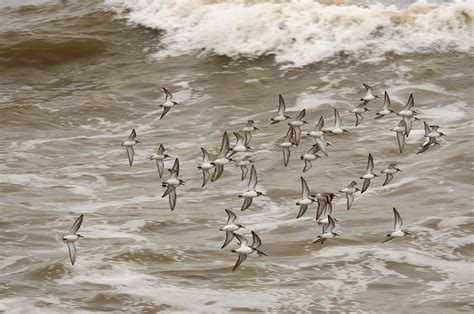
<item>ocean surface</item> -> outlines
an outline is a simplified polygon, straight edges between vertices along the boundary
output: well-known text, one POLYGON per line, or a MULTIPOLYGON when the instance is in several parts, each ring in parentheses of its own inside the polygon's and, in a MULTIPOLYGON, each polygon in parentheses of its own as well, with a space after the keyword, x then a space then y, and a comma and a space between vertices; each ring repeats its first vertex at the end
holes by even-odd
POLYGON ((0 2, 0 193, 0 312, 12 313, 121 312, 203 312, 455 313, 474 312, 473 112, 473 2, 353 1, 108 0, 104 1, 4 0, 0 2), (257 198, 248 210, 241 212, 242 200, 237 196, 248 188, 237 166, 229 164, 218 181, 201 188, 202 173, 196 168, 201 160, 200 147, 206 147, 213 159, 218 153, 223 132, 239 131, 252 118, 258 128, 251 142, 259 189, 267 195, 257 198), (306 107, 305 130, 311 130, 321 115, 332 125, 334 108, 338 109, 348 133, 329 137, 329 156, 313 161, 313 169, 303 174, 300 156, 313 144, 311 138, 303 137, 299 146, 293 148, 289 166, 284 168, 279 144, 287 132, 287 123, 268 124, 278 108, 278 94, 284 95, 290 116, 306 107), (412 92, 419 117, 400 155, 395 134, 388 130, 398 124, 399 118, 394 114, 379 120, 373 119, 383 100, 370 101, 363 123, 355 128, 355 117, 350 111, 365 93, 362 83, 370 84, 378 95, 389 92, 395 112, 400 110, 412 92), (315 206, 311 205, 306 215, 296 220, 302 175, 313 192, 335 192, 333 215, 342 221, 336 227, 342 235, 321 245, 312 243, 323 230, 314 220, 315 206), (253 229, 260 235, 265 256, 247 259, 236 272, 231 272, 238 256, 230 251, 236 244, 220 249, 226 235, 218 230, 227 221, 226 208, 235 212, 247 238, 253 229), (147 157, 162 143, 170 156, 179 157, 184 186, 179 187, 176 209, 171 212, 154 162, 147 157), (356 193, 353 207, 347 212, 344 195, 337 191, 356 179, 361 188, 369 152, 374 156, 376 172, 380 174, 364 194, 356 193), (81 213, 84 217, 75 266, 70 265, 67 246, 60 240, 81 213), (447 136, 423 154, 414 153, 424 140, 423 121, 438 125, 447 136), (392 206, 398 209, 411 236, 380 243, 393 228, 392 206), (134 127, 141 142, 136 148, 134 165, 130 167, 122 143, 134 127), (162 87, 170 89, 179 105, 160 120, 164 98, 162 87), (382 187, 384 176, 379 172, 394 161, 401 170, 390 184, 382 187))

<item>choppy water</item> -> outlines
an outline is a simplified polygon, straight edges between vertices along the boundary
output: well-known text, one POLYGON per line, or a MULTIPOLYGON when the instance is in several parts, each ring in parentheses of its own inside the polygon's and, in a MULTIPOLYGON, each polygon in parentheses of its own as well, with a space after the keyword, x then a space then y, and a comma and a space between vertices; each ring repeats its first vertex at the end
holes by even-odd
POLYGON ((0 119, 3 133, 0 142, 0 192, 0 310, 15 313, 85 311, 153 312, 158 310, 194 312, 254 311, 359 312, 472 312, 473 263, 472 117, 473 113, 472 2, 391 5, 360 2, 358 6, 337 2, 284 4, 279 1, 153 1, 109 0, 104 3, 89 1, 39 1, 5 2, 0 11, 0 119), (283 123, 270 126, 267 121, 276 111, 279 93, 284 95, 291 115, 306 107, 310 128, 322 114, 330 125, 333 107, 338 108, 349 133, 331 138, 330 156, 317 161, 305 176, 312 192, 337 191, 364 173, 368 153, 373 153, 377 172, 394 160, 402 170, 390 185, 382 187, 383 178, 374 179, 367 193, 357 195, 352 209, 346 212, 344 196, 336 198, 334 215, 343 221, 338 227, 342 236, 321 246, 311 243, 322 230, 314 221, 314 206, 303 218, 296 220, 302 165, 299 156, 312 142, 304 137, 286 169, 282 169, 282 154, 277 145, 287 131, 283 123), (259 128, 252 141, 260 188, 267 196, 256 199, 248 211, 240 212, 241 200, 236 196, 247 188, 237 167, 229 165, 220 180, 201 189, 201 173, 195 168, 201 159, 199 147, 204 146, 214 155, 218 152, 222 132, 239 130, 247 119, 254 119, 259 128), (420 119, 437 124, 446 135, 441 144, 420 155, 414 153, 423 139, 422 121, 416 122, 402 156, 398 152, 395 134, 387 130, 399 123, 395 115, 378 121, 372 119, 383 103, 374 100, 363 124, 354 128, 355 117, 348 112, 363 94, 362 81, 372 85, 380 95, 387 90, 397 111, 413 91, 420 119), (248 258, 238 271, 231 273, 236 257, 228 248, 220 250, 225 235, 217 229, 226 222, 225 207, 236 211, 240 223, 259 234, 268 257, 248 258), (146 157, 161 142, 172 156, 179 156, 185 186, 178 189, 178 202, 174 213, 169 210, 154 163, 146 157), (70 265, 66 246, 59 240, 79 214, 85 214, 75 267, 70 265), (392 206, 396 206, 412 236, 380 244, 393 225, 392 206), (120 145, 134 127, 142 144, 137 148, 134 166, 130 169, 124 149, 120 145), (159 121, 162 85, 170 88, 181 105, 159 121))

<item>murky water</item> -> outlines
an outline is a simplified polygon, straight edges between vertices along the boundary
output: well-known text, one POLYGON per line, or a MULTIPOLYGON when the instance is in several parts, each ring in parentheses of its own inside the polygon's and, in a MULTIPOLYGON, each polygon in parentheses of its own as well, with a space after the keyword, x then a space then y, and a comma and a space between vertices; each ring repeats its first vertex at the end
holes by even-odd
MULTIPOLYGON (((392 48, 382 51, 378 42, 374 54, 338 45, 311 55, 292 56, 281 44, 251 50, 253 35, 241 38, 231 33, 232 43, 209 31, 227 50, 197 31, 189 37, 185 28, 151 25, 157 1, 144 14, 138 1, 123 1, 130 9, 117 15, 118 1, 107 2, 35 1, 0 9, 0 118, 3 134, 0 140, 0 219, 0 310, 15 313, 83 311, 153 312, 157 310, 195 312, 253 311, 360 312, 472 312, 473 256, 472 146, 473 85, 472 54, 447 33, 432 50, 392 48), (201 159, 200 147, 205 147, 213 157, 218 153, 222 133, 240 130, 250 118, 258 126, 251 143, 261 191, 267 195, 257 198, 247 211, 241 212, 242 199, 236 197, 248 187, 235 164, 226 166, 222 178, 201 188, 201 172, 196 168, 201 159), (298 158, 313 142, 304 136, 298 148, 293 148, 289 166, 284 169, 279 144, 286 133, 287 123, 269 125, 269 120, 276 112, 280 92, 285 98, 290 116, 306 107, 309 131, 322 114, 330 126, 333 107, 338 109, 348 133, 330 137, 329 156, 315 161, 311 170, 302 174, 303 162, 298 158), (383 101, 371 102, 363 124, 354 128, 355 118, 349 111, 364 93, 362 82, 370 83, 381 96, 386 89, 397 112, 413 92, 419 113, 403 153, 399 155, 396 136, 390 130, 400 119, 394 115, 380 120, 373 120, 383 101), (297 221, 301 174, 307 179, 311 192, 336 192, 334 216, 343 222, 336 227, 342 235, 321 245, 312 243, 323 229, 314 222, 315 205, 297 221), (230 251, 236 244, 220 250, 225 234, 217 229, 226 222, 225 207, 237 213, 238 222, 259 234, 268 257, 248 258, 235 273, 231 271, 238 256, 230 251), (171 213, 154 162, 147 158, 160 143, 181 162, 181 176, 187 183, 179 188, 176 209, 171 213), (394 160, 402 170, 389 185, 382 187, 384 177, 375 178, 365 194, 356 194, 353 207, 347 212, 343 195, 337 191, 358 178, 365 172, 368 152, 373 154, 377 173, 394 160), (61 240, 79 214, 85 214, 75 267, 70 265, 67 248, 61 240), (447 136, 424 154, 414 154, 424 135, 422 120, 439 126, 447 136), (398 209, 411 236, 380 244, 393 227, 392 206, 398 209), (135 127, 139 141, 133 167, 129 166, 124 148, 119 145, 135 127), (160 121, 163 85, 172 91, 179 105, 160 121), (142 22, 148 29, 130 22, 142 22), (200 50, 198 43, 211 48, 200 50)), ((207 11, 216 13, 222 6, 223 27, 230 23, 229 12, 239 12, 245 17, 263 1, 247 1, 240 11, 226 11, 230 1, 214 1, 207 11)), ((472 11, 449 7, 444 12, 466 17, 452 32, 470 36, 462 27, 472 27, 472 11)), ((281 7, 289 23, 283 27, 291 37, 292 8, 281 7)), ((427 9, 419 4, 407 9, 422 14, 427 9)), ((337 13, 339 5, 328 4, 323 8, 337 13)), ((183 23, 192 21, 184 10, 183 23)), ((443 28, 433 31, 433 36, 441 36, 443 28)), ((244 33, 247 25, 235 26, 244 33)), ((262 35, 262 43, 271 40, 262 35)))

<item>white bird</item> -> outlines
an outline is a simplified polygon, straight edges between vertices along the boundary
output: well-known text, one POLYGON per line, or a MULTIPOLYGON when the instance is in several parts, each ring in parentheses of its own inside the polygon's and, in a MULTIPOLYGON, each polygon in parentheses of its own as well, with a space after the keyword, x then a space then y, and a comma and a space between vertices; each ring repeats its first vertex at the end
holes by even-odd
POLYGON ((215 161, 214 159, 215 168, 211 181, 212 182, 216 181, 222 174, 224 170, 224 165, 228 164, 231 160, 231 158, 227 156, 229 152, 229 141, 228 137, 227 132, 224 132, 222 139, 220 152, 219 153, 218 157, 215 161))
POLYGON ((334 115, 335 119, 334 126, 329 132, 332 134, 341 134, 348 131, 344 129, 342 125, 342 121, 340 117, 339 113, 335 107, 334 109, 334 115))
POLYGON ((133 146, 141 142, 137 140, 135 140, 136 136, 136 132, 134 128, 127 139, 127 140, 122 143, 121 145, 126 147, 127 154, 130 166, 132 166, 134 158, 134 150, 133 146))
POLYGON ((240 247, 237 249, 231 250, 231 252, 239 254, 238 259, 232 270, 233 272, 241 264, 243 263, 248 256, 269 256, 258 249, 261 245, 261 240, 257 234, 252 230, 253 241, 252 245, 249 246, 246 238, 240 234, 234 233, 234 237, 235 236, 239 242, 240 247))
POLYGON ((256 131, 254 130, 259 130, 258 128, 254 126, 254 120, 248 120, 246 126, 240 130, 245 133, 245 146, 248 146, 249 143, 252 138, 252 132, 256 131))
POLYGON ((369 186, 370 184, 370 180, 373 179, 378 176, 378 175, 373 172, 374 168, 374 163, 372 155, 369 153, 366 171, 364 175, 360 177, 360 179, 364 179, 363 184, 362 191, 361 189, 361 194, 365 192, 369 186))
POLYGON ((365 103, 362 103, 357 106, 357 107, 350 110, 350 112, 355 114, 356 120, 355 126, 357 126, 362 123, 363 119, 362 113, 363 113, 370 110, 364 107, 365 103))
POLYGON ((161 143, 160 145, 156 150, 155 148, 154 154, 149 157, 150 160, 155 160, 158 170, 159 177, 161 178, 163 174, 164 166, 164 161, 166 158, 170 158, 170 156, 164 153, 165 151, 165 149, 163 145, 161 143))
POLYGON ((163 181, 162 186, 167 188, 165 192, 162 196, 162 198, 168 195, 169 197, 169 201, 170 209, 173 211, 175 207, 177 198, 176 189, 179 185, 184 185, 184 181, 178 178, 179 172, 179 162, 178 158, 176 158, 172 169, 169 169, 170 175, 170 176, 167 180, 163 181))
POLYGON ((301 155, 300 159, 303 160, 304 160, 305 164, 303 170, 303 172, 305 172, 311 169, 312 165, 311 161, 321 157, 319 155, 315 154, 320 151, 320 149, 319 145, 315 144, 306 152, 306 153, 301 155))
POLYGON ((321 116, 313 131, 308 131, 306 134, 309 136, 315 138, 313 139, 319 138, 324 135, 324 132, 322 130, 324 126, 324 118, 321 116))
POLYGON ((75 221, 73 225, 70 229, 68 234, 62 237, 62 240, 66 243, 68 247, 70 260, 72 265, 74 265, 76 257, 76 249, 75 242, 79 240, 83 236, 79 234, 77 234, 78 231, 81 226, 83 219, 83 214, 81 214, 75 221))
POLYGON ((377 112, 375 119, 379 119, 388 115, 394 112, 394 111, 390 109, 390 105, 391 105, 390 99, 388 94, 385 90, 383 107, 381 111, 377 112))
POLYGON ((240 167, 241 171, 241 181, 243 181, 246 177, 249 169, 247 167, 253 163, 253 160, 249 159, 252 157, 247 155, 248 156, 246 156, 237 162, 236 161, 236 166, 240 167))
POLYGON ((352 181, 347 187, 341 190, 338 191, 346 194, 347 204, 347 209, 348 211, 351 207, 353 203, 354 199, 354 193, 355 193, 361 190, 360 189, 356 187, 357 183, 356 181, 352 181))
POLYGON ((424 120, 424 126, 425 134, 424 136, 428 138, 439 138, 442 136, 447 136, 443 133, 438 131, 439 127, 438 125, 432 125, 428 126, 428 125, 424 120))
POLYGON ((232 240, 234 237, 234 232, 240 229, 241 228, 246 228, 240 224, 236 224, 235 221, 237 217, 233 211, 226 209, 225 210, 228 216, 228 218, 225 226, 222 227, 218 230, 227 232, 226 233, 226 238, 221 248, 222 249, 228 245, 232 240))
POLYGON ((309 188, 307 184, 307 183, 303 177, 299 177, 301 178, 302 192, 302 196, 301 200, 297 201, 296 205, 300 206, 299 212, 296 218, 299 218, 304 215, 307 210, 308 206, 309 205, 315 202, 314 196, 310 194, 309 188))
POLYGON ((247 142, 246 138, 248 138, 247 132, 245 136, 245 137, 238 133, 239 132, 234 132, 234 136, 236 137, 236 142, 233 148, 231 148, 229 149, 233 152, 228 156, 231 156, 237 153, 241 152, 245 152, 250 149, 249 148, 247 145, 248 140, 247 142))
POLYGON ((163 91, 165 92, 166 99, 165 97, 165 103, 161 104, 160 107, 163 107, 163 111, 161 116, 160 117, 161 120, 170 110, 172 108, 177 105, 179 105, 178 103, 172 100, 173 96, 171 92, 167 89, 163 87, 163 91))
POLYGON ((335 227, 335 222, 333 218, 329 215, 328 218, 328 223, 324 225, 323 226, 323 234, 317 237, 319 238, 312 243, 316 243, 320 242, 323 245, 326 240, 327 239, 334 238, 340 234, 334 231, 333 231, 335 227))
MULTIPOLYGON (((318 224, 328 224, 329 220, 328 221, 328 216, 332 215, 332 202, 336 194, 327 192, 325 193, 317 193, 316 196, 318 204, 316 215, 316 220, 318 224)), ((339 222, 339 220, 335 218, 332 218, 337 222, 339 222)))
POLYGON ((282 147, 283 153, 283 158, 285 168, 288 165, 290 156, 290 147, 295 144, 292 141, 292 140, 294 132, 293 127, 290 126, 285 137, 283 141, 279 146, 282 147))
POLYGON ((210 161, 209 158, 208 152, 202 147, 201 146, 202 155, 203 153, 203 158, 202 162, 198 165, 198 169, 202 170, 203 174, 203 182, 201 187, 204 187, 208 181, 208 180, 210 176, 210 169, 214 168, 215 166, 214 162, 210 161))
POLYGON ((365 86, 366 91, 366 95, 362 98, 360 99, 363 103, 360 105, 364 106, 369 102, 377 98, 381 98, 373 93, 373 88, 368 85, 364 83, 363 84, 364 88, 365 86))
POLYGON ((314 142, 319 146, 319 148, 324 155, 327 156, 328 156, 327 149, 326 151, 326 146, 332 146, 332 144, 330 142, 326 141, 325 136, 323 133, 320 137, 313 137, 314 142))
POLYGON ((277 123, 285 120, 291 118, 290 116, 286 115, 285 116, 286 106, 284 100, 281 94, 279 94, 279 101, 278 114, 276 117, 269 119, 271 120, 271 124, 275 124, 277 123))
POLYGON ((381 243, 384 243, 398 237, 403 237, 411 234, 406 231, 404 231, 400 228, 402 228, 402 219, 400 215, 397 210, 393 207, 394 216, 395 220, 394 225, 394 231, 388 234, 387 233, 387 238, 381 243))
POLYGON ((418 113, 413 109, 414 105, 414 99, 413 94, 410 94, 409 98, 405 106, 401 111, 396 114, 402 117, 405 122, 405 136, 408 137, 412 128, 412 118, 416 119, 415 116, 418 113))
POLYGON ((404 148, 405 142, 405 138, 404 134, 406 130, 406 122, 403 120, 401 120, 397 126, 389 130, 395 132, 396 132, 397 140, 400 153, 402 153, 404 148))
POLYGON ((397 164, 395 163, 390 163, 388 167, 380 172, 386 174, 386 178, 383 184, 383 186, 387 185, 388 184, 392 181, 393 177, 394 174, 402 170, 396 167, 397 164))
POLYGON ((437 138, 429 137, 421 146, 417 152, 417 154, 423 153, 424 152, 431 147, 435 145, 439 145, 439 144, 436 139, 437 138))
POLYGON ((263 192, 256 191, 257 179, 257 175, 256 170, 254 165, 251 166, 249 182, 247 191, 239 195, 239 197, 243 197, 244 198, 244 202, 241 208, 242 211, 247 209, 248 208, 249 208, 252 203, 253 198, 258 197, 265 194, 261 193, 263 192))
POLYGON ((301 120, 304 118, 306 111, 304 108, 293 121, 288 124, 293 128, 295 137, 295 145, 298 146, 300 141, 301 135, 301 126, 308 123, 307 121, 301 120))

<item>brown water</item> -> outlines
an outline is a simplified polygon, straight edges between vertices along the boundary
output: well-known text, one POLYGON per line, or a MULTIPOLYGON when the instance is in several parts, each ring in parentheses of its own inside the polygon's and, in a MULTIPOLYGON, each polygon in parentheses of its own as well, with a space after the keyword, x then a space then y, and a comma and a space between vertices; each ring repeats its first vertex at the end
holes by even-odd
POLYGON ((211 53, 199 56, 196 52, 156 58, 163 32, 133 24, 119 17, 106 5, 92 1, 41 2, 0 8, 0 119, 4 136, 0 139, 1 176, 0 253, 0 311, 16 313, 85 311, 152 312, 159 310, 193 312, 260 311, 279 312, 424 312, 447 313, 472 311, 474 227, 472 192, 473 55, 462 51, 393 53, 386 52, 383 57, 361 62, 343 55, 284 70, 272 56, 231 58, 211 53), (332 107, 338 108, 349 133, 330 137, 329 157, 315 161, 311 170, 304 174, 312 192, 337 191, 364 173, 368 152, 373 154, 377 173, 394 160, 402 170, 388 186, 382 187, 383 177, 373 180, 366 194, 356 194, 353 208, 347 212, 343 195, 335 199, 334 215, 341 220, 339 238, 328 240, 324 245, 312 244, 322 229, 314 222, 314 205, 303 218, 296 220, 303 163, 298 157, 310 147, 312 141, 304 136, 298 148, 293 148, 289 167, 282 168, 282 151, 277 145, 286 133, 286 123, 271 125, 267 122, 276 112, 279 92, 284 96, 291 115, 306 107, 310 130, 321 114, 332 124, 332 107), (213 157, 218 153, 222 133, 239 130, 248 118, 255 120, 258 127, 251 144, 259 181, 258 188, 268 196, 258 198, 246 212, 239 212, 242 200, 236 196, 247 189, 237 166, 227 165, 221 179, 201 189, 201 173, 195 168, 201 159, 200 146, 206 147, 213 157), (387 89, 397 112, 413 92, 420 120, 415 122, 403 154, 399 154, 395 135, 388 130, 399 122, 395 115, 377 121, 372 118, 383 102, 373 101, 362 125, 353 128, 355 117, 348 112, 363 94, 362 81, 373 85, 379 95, 387 89), (236 272, 230 272, 238 256, 230 251, 236 244, 220 250, 225 234, 217 230, 226 222, 225 207, 237 212, 238 222, 259 234, 268 257, 248 258, 236 272), (173 157, 179 157, 185 186, 179 187, 176 210, 170 212, 154 162, 147 158, 161 142, 173 157), (80 213, 85 215, 75 267, 70 265, 67 248, 60 239, 80 213), (419 144, 423 142, 423 120, 438 125, 447 136, 424 154, 414 154, 419 144), (393 227, 392 207, 397 207, 411 236, 380 244, 393 227), (132 169, 120 144, 134 127, 140 141, 132 169), (170 88, 180 105, 161 120, 162 85, 170 88))

